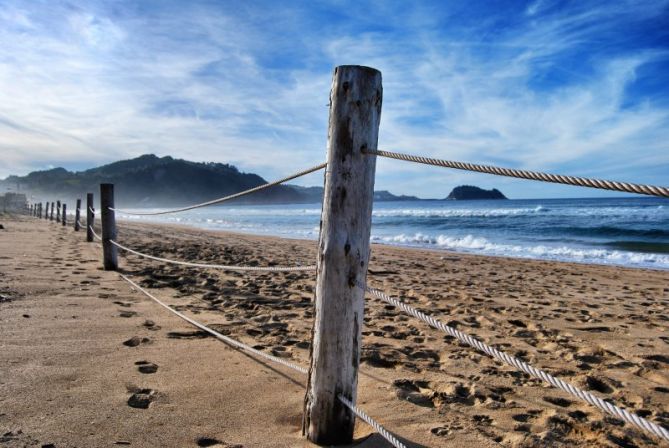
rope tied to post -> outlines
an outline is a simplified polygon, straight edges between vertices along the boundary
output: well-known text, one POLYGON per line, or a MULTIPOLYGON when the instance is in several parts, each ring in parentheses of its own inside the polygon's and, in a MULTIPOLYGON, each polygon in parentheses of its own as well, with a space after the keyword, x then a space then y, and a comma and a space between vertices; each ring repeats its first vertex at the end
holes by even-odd
POLYGON ((364 153, 405 161, 429 165, 475 172, 553 183, 632 193, 669 198, 669 187, 613 181, 547 173, 534 171, 522 170, 463 162, 445 160, 386 151, 365 149, 364 153))
MULTIPOLYGON (((216 338, 238 349, 270 361, 284 366, 303 374, 308 374, 308 369, 304 367, 275 356, 265 353, 250 346, 220 333, 193 319, 174 309, 147 291, 124 275, 120 274, 118 275, 134 288, 148 297, 164 308, 196 327, 210 334, 216 338)), ((396 448, 407 448, 402 443, 381 425, 343 396, 339 395, 337 398, 357 416, 367 423, 396 448)))

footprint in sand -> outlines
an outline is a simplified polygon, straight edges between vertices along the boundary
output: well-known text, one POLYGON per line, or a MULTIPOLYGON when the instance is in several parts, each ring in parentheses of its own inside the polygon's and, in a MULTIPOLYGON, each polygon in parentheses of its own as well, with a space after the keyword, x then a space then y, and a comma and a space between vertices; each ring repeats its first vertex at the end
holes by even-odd
POLYGON ((147 328, 148 330, 155 331, 159 330, 162 328, 160 326, 156 325, 154 321, 150 320, 147 319, 143 324, 143 326, 147 328))
POLYGON ((136 347, 140 345, 141 344, 149 344, 152 342, 151 339, 146 337, 142 338, 135 336, 123 342, 123 346, 124 345, 128 347, 136 347))
POLYGON ((152 374, 157 372, 159 366, 157 364, 149 362, 150 361, 141 360, 134 363, 138 366, 138 370, 140 373, 147 374, 152 374))
POLYGON ((132 307, 132 304, 130 303, 119 301, 114 301, 113 303, 119 306, 129 308, 127 307, 132 307))
POLYGON ((130 318, 130 317, 134 317, 138 315, 138 313, 134 311, 120 310, 119 311, 119 317, 130 318))
POLYGON ((155 400, 156 396, 156 392, 154 390, 147 388, 129 388, 129 390, 132 394, 129 398, 127 402, 128 406, 139 409, 148 409, 151 403, 155 400))
POLYGON ((239 444, 229 444, 225 442, 209 437, 199 437, 196 442, 198 447, 222 448, 243 448, 243 445, 239 444))
POLYGON ((167 335, 168 338, 179 339, 200 339, 205 338, 211 336, 207 332, 200 330, 194 331, 176 331, 168 332, 167 335))

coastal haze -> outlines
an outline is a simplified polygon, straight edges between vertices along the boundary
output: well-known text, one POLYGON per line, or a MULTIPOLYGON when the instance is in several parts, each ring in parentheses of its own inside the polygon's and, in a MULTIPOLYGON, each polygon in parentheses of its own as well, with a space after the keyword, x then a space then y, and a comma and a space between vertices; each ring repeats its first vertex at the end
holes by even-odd
POLYGON ((6 448, 139 446, 245 448, 341 446, 347 448, 500 447, 655 448, 669 442, 669 85, 669 1, 612 2, 406 2, 58 1, 40 3, 0 1, 0 445, 6 448))

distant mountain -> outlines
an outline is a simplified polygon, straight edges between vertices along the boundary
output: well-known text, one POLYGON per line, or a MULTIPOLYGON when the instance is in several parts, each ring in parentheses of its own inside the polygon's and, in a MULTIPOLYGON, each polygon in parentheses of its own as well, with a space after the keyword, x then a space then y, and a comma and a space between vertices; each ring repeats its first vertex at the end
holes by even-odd
POLYGON ((453 189, 446 199, 447 200, 486 200, 507 199, 498 189, 486 190, 475 186, 463 185, 464 186, 459 186, 453 189))
POLYGON ((420 198, 413 196, 401 195, 397 196, 393 194, 386 190, 374 191, 374 201, 410 201, 421 200, 420 198))
MULTIPOLYGON (((252 188, 268 182, 257 174, 240 172, 236 167, 228 164, 192 162, 167 156, 160 157, 151 154, 120 161, 80 172, 71 172, 63 168, 32 172, 25 176, 12 176, 0 181, 0 187, 15 189, 18 185, 22 192, 34 195, 35 200, 57 198, 70 201, 75 198, 81 198, 87 192, 98 194, 100 183, 113 183, 115 187, 115 199, 117 207, 156 207, 175 206, 210 200, 252 188)), ((316 203, 322 201, 323 187, 302 187, 290 185, 279 185, 239 199, 235 203, 316 203)), ((414 200, 418 198, 407 196, 396 196, 386 191, 374 192, 377 201, 414 200)))

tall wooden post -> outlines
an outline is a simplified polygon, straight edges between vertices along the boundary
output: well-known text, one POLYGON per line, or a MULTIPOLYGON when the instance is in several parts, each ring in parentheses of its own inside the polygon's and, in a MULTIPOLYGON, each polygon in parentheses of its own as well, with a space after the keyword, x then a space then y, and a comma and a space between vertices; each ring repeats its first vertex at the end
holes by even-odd
POLYGON ((103 258, 103 266, 105 270, 117 270, 118 266, 117 257, 117 248, 109 241, 115 240, 117 236, 115 218, 115 212, 110 209, 114 208, 114 184, 100 184, 101 215, 103 258))
POLYGON ((55 206, 54 202, 51 202, 50 220, 51 221, 55 220, 54 219, 54 210, 55 206))
POLYGON ((66 216, 66 205, 64 202, 62 205, 62 225, 65 226, 66 226, 67 221, 66 216))
POLYGON ((57 200, 56 211, 55 219, 57 223, 60 222, 61 210, 61 204, 60 200, 57 200))
POLYGON ((340 394, 355 404, 360 352, 361 331, 363 326, 364 292, 356 283, 365 283, 369 257, 371 220, 376 158, 362 153, 366 149, 376 149, 382 102, 382 88, 381 73, 375 69, 359 66, 340 66, 335 69, 330 95, 330 110, 328 134, 328 152, 318 251, 318 268, 315 295, 315 311, 309 375, 304 409, 303 430, 309 440, 320 445, 334 445, 351 443, 353 434, 355 415, 337 398, 340 394))
POLYGON ((46 202, 45 212, 44 219, 47 220, 49 219, 49 202, 46 202))
POLYGON ((92 229, 94 225, 94 212, 93 214, 94 207, 93 202, 94 198, 93 197, 93 193, 87 193, 86 202, 87 217, 86 222, 87 237, 86 240, 88 242, 93 242, 94 238, 92 229))
POLYGON ((79 232, 80 228, 80 215, 81 199, 77 199, 76 202, 75 218, 74 225, 74 230, 79 232))

